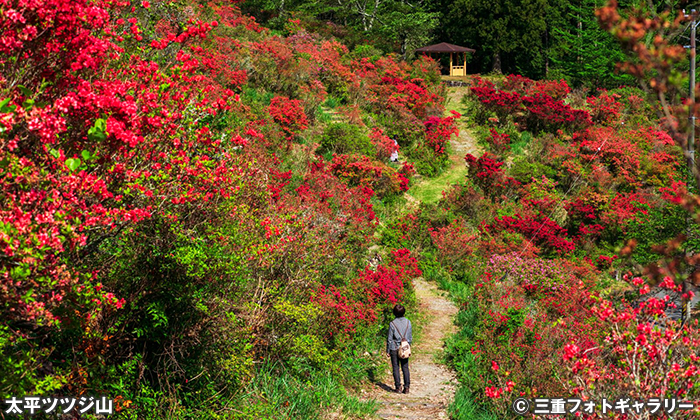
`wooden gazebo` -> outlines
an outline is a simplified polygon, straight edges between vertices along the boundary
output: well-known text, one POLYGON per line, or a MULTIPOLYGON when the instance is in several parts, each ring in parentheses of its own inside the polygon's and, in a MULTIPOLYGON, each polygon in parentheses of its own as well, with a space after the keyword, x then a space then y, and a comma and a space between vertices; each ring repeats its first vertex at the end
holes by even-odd
POLYGON ((475 50, 470 48, 455 45, 443 42, 441 43, 416 49, 416 52, 421 52, 426 53, 432 56, 433 53, 450 53, 450 76, 466 76, 466 53, 475 53, 475 50), (458 65, 460 56, 462 58, 461 65, 458 65), (457 60, 455 60, 455 54, 457 54, 457 60))

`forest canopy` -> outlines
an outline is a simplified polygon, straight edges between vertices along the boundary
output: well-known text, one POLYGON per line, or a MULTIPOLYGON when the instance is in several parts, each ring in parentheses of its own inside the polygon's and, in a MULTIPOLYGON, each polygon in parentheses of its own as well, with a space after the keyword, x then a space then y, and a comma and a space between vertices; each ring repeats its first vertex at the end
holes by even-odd
MULTIPOLYGON (((596 88, 611 88, 635 82, 631 76, 616 71, 616 65, 626 57, 619 44, 609 32, 601 28, 595 15, 595 10, 605 5, 603 0, 427 0, 410 1, 390 0, 339 1, 275 0, 246 0, 241 5, 242 9, 270 27, 282 30, 289 18, 299 19, 318 29, 329 31, 342 38, 351 46, 370 44, 385 52, 398 52, 407 58, 414 56, 415 49, 432 43, 445 42, 473 48, 477 52, 469 57, 468 73, 501 72, 505 74, 519 74, 536 79, 549 78, 564 78, 573 86, 583 85, 596 88)), ((660 1, 651 7, 661 11, 669 7, 677 13, 683 6, 679 1, 660 1)), ((639 4, 635 0, 621 0, 618 6, 623 11, 639 4)))

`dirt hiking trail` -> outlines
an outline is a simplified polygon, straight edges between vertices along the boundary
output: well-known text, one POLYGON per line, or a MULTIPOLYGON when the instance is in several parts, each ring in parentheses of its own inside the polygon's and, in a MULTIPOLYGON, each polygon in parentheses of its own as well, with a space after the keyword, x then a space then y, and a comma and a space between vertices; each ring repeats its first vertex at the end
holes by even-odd
POLYGON ((466 110, 462 104, 461 100, 464 95, 468 93, 468 87, 454 87, 448 88, 447 95, 447 99, 445 104, 446 116, 450 110, 455 110, 461 113, 462 117, 457 122, 459 130, 459 136, 451 138, 452 152, 450 158, 453 163, 453 170, 455 164, 460 167, 464 167, 464 156, 468 153, 476 155, 480 154, 480 149, 470 130, 466 126, 465 118, 466 110))
POLYGON ((448 189, 452 184, 462 183, 467 174, 467 169, 464 157, 469 153, 479 156, 481 151, 472 131, 468 126, 466 118, 467 111, 460 100, 468 91, 468 87, 450 87, 447 91, 445 104, 446 116, 450 116, 449 110, 455 110, 461 113, 462 117, 456 121, 459 129, 459 135, 450 138, 451 150, 449 167, 441 174, 435 178, 416 177, 416 182, 405 195, 408 202, 407 211, 416 209, 420 202, 432 203, 442 198, 442 191, 448 189))
MULTIPOLYGON (((425 320, 420 336, 414 341, 409 366, 411 378, 410 394, 398 394, 393 392, 394 386, 390 359, 385 359, 388 368, 383 376, 368 389, 363 390, 364 398, 376 400, 379 405, 377 418, 391 420, 421 420, 448 419, 447 408, 453 398, 458 382, 453 372, 439 362, 445 340, 456 330, 453 321, 458 309, 449 299, 446 292, 440 291, 434 283, 429 283, 422 278, 414 279, 414 287, 419 306, 418 310, 425 320)), ((422 178, 406 195, 408 201, 407 212, 421 201, 435 201, 442 196, 442 191, 454 183, 461 183, 467 172, 464 157, 467 153, 478 154, 480 149, 464 119, 458 120, 459 136, 454 136, 451 140, 452 151, 450 167, 440 176, 430 179, 422 178)), ((461 98, 468 91, 466 87, 448 88, 446 104, 446 116, 452 108, 464 114, 461 98)))
POLYGON ((385 375, 366 392, 365 396, 376 400, 379 405, 377 417, 381 419, 404 419, 417 420, 448 419, 446 410, 454 395, 457 380, 452 372, 436 361, 442 350, 444 341, 454 330, 453 320, 458 308, 433 284, 419 278, 414 281, 415 294, 419 302, 419 309, 426 321, 419 340, 414 340, 409 364, 411 379, 410 394, 397 394, 392 391, 394 387, 389 358, 386 362, 389 368, 385 375))

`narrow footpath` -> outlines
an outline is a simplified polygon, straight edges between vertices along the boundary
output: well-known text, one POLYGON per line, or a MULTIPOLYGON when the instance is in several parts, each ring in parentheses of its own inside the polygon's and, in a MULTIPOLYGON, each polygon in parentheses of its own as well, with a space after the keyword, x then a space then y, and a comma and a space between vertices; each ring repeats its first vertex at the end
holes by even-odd
POLYGON ((367 391, 366 397, 374 399, 379 403, 378 418, 391 420, 406 419, 414 420, 447 419, 446 409, 453 398, 457 381, 453 373, 438 361, 443 347, 444 340, 454 331, 453 319, 458 310, 448 298, 445 292, 438 290, 437 286, 419 278, 414 280, 414 286, 419 305, 419 309, 427 321, 423 328, 420 341, 416 341, 412 347, 412 355, 409 361, 411 380, 410 393, 406 395, 393 393, 393 378, 391 374, 390 361, 386 360, 389 368, 386 374, 367 391))
MULTIPOLYGON (((418 420, 447 419, 447 408, 453 398, 458 382, 453 372, 440 362, 445 340, 455 331, 454 318, 458 310, 444 291, 439 290, 435 284, 419 278, 414 280, 414 288, 419 304, 419 310, 425 320, 419 340, 414 340, 409 366, 411 377, 411 386, 409 395, 392 393, 394 387, 390 361, 386 358, 387 368, 385 375, 369 388, 363 391, 363 398, 377 400, 379 407, 376 418, 391 420, 407 419, 418 420)), ((452 152, 450 167, 440 176, 432 179, 422 178, 406 195, 408 201, 407 212, 421 202, 434 202, 442 197, 442 191, 454 183, 461 183, 467 172, 463 157, 468 153, 478 154, 479 147, 465 121, 461 120, 457 122, 461 133, 451 139, 452 152)), ((447 110, 453 109, 465 113, 460 100, 467 91, 466 87, 448 88, 446 106, 447 110)))

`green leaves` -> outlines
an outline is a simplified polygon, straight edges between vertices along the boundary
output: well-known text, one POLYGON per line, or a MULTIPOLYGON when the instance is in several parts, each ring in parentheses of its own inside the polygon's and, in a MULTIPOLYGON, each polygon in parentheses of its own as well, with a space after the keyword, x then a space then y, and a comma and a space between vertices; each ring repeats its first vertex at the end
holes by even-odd
POLYGON ((107 137, 108 133, 106 131, 106 121, 101 118, 96 120, 92 128, 88 129, 88 140, 95 142, 100 142, 104 141, 107 137))
POLYGON ((0 113, 8 113, 12 112, 16 109, 16 105, 10 105, 11 98, 7 98, 1 101, 0 102, 0 113))
POLYGON ((83 150, 82 152, 81 150, 81 155, 84 161, 88 162, 91 161, 97 160, 97 156, 94 153, 87 150, 83 150))
POLYGON ((22 85, 17 85, 17 88, 23 93, 21 94, 27 98, 28 98, 32 96, 32 92, 29 89, 22 85))
POLYGON ((81 161, 80 159, 76 158, 68 158, 65 163, 68 168, 72 171, 76 171, 80 166, 82 162, 81 161))

